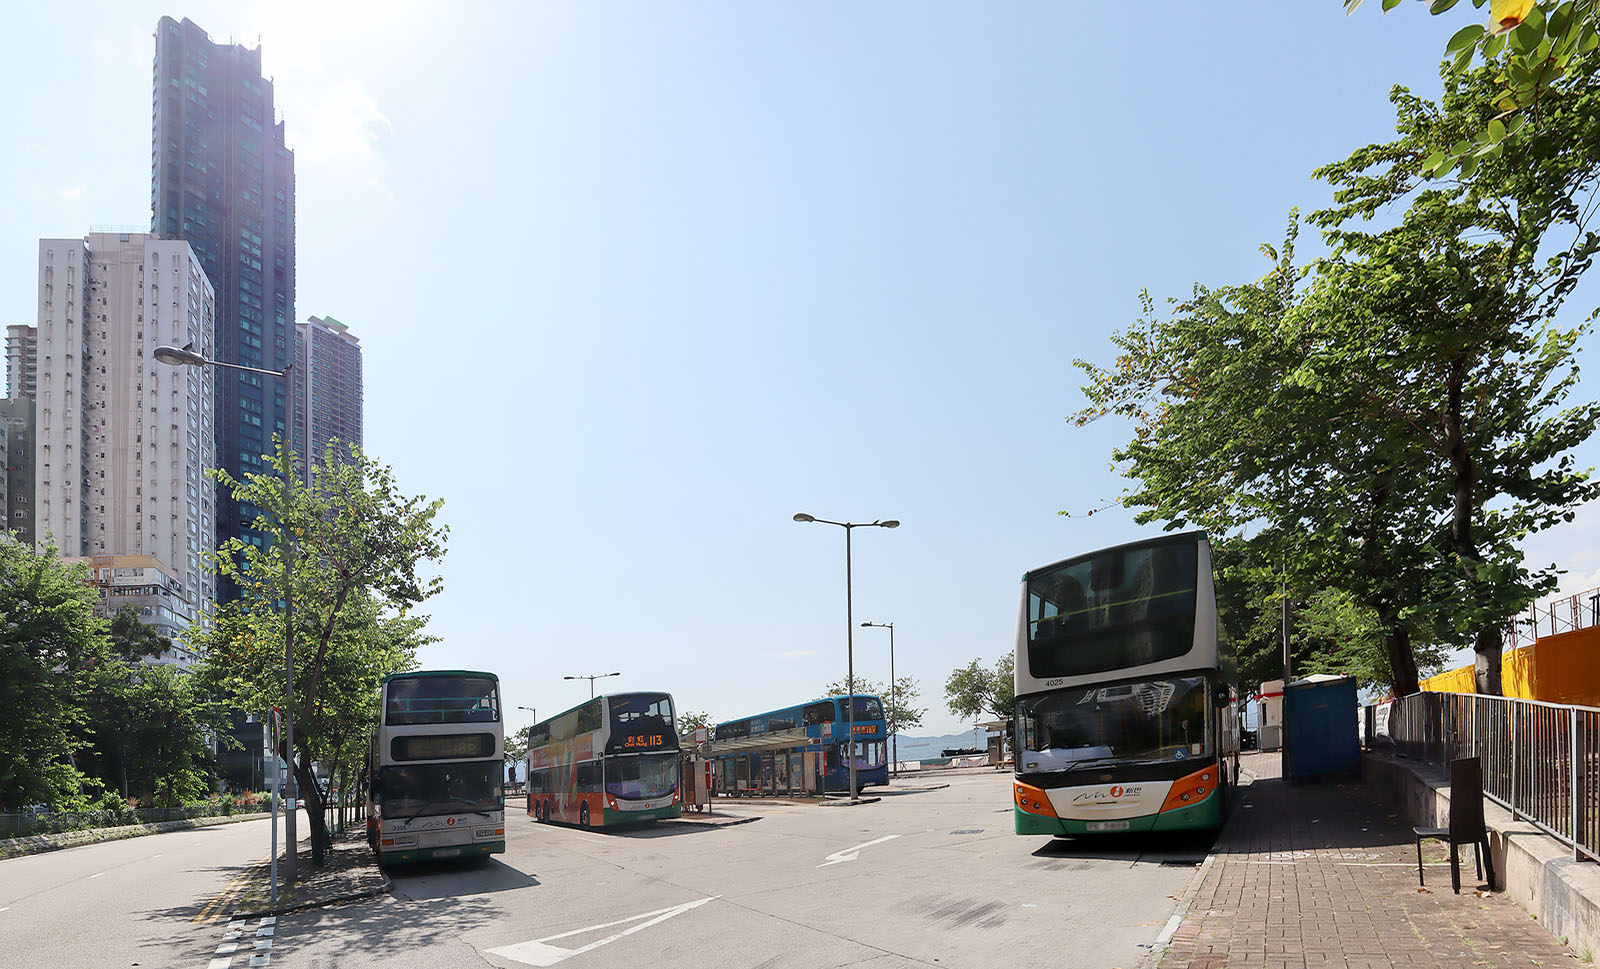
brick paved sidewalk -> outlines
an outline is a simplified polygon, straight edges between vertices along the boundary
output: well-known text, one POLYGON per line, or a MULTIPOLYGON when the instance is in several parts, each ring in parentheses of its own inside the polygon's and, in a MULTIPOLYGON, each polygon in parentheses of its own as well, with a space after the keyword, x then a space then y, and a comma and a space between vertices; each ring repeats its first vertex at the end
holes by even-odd
POLYGON ((1213 857, 1160 964, 1163 969, 1377 969, 1381 967, 1518 967, 1578 965, 1575 955, 1512 901, 1478 883, 1470 846, 1462 851, 1462 894, 1452 894, 1446 847, 1439 841, 1424 843, 1428 889, 1419 891, 1413 830, 1395 807, 1378 802, 1357 780, 1291 785, 1280 777, 1279 755, 1255 753, 1242 758, 1242 767, 1258 778, 1247 787, 1212 851, 1213 857))

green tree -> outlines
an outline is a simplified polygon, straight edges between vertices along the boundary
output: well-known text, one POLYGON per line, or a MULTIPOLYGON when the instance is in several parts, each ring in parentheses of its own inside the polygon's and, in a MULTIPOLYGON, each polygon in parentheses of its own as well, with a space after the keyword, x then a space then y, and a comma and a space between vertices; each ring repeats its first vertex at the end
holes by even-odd
MULTIPOLYGON (((897 679, 892 696, 886 684, 860 678, 855 679, 856 694, 878 695, 883 705, 888 733, 895 733, 922 725, 926 709, 915 706, 921 694, 914 677, 904 676, 897 679)), ((845 681, 841 680, 825 684, 823 696, 844 696, 847 692, 845 681)))
MULTIPOLYGON (((1487 23, 1471 23, 1456 30, 1445 45, 1445 76, 1459 78, 1475 63, 1491 66, 1493 83, 1480 92, 1476 105, 1480 119, 1456 140, 1430 156, 1426 170, 1429 175, 1444 175, 1459 167, 1462 177, 1472 176, 1482 158, 1497 158, 1504 147, 1546 131, 1549 105, 1592 76, 1594 61, 1587 57, 1600 47, 1600 0, 1488 0, 1490 11, 1487 23)), ((1430 12, 1438 16, 1456 7, 1458 0, 1429 0, 1430 12)), ((1343 0, 1347 14, 1354 12, 1363 0, 1343 0)), ((1403 0, 1382 0, 1385 13, 1403 0)), ((1481 9, 1486 0, 1473 0, 1473 7, 1481 9)))
POLYGON ((945 696, 948 709, 956 716, 963 719, 991 718, 1005 721, 1011 717, 1015 694, 1014 653, 1006 652, 992 667, 985 667, 978 658, 951 673, 945 684, 945 696))
POLYGON ((87 788, 73 758, 84 747, 82 698, 93 671, 107 661, 105 621, 92 614, 97 592, 87 583, 87 566, 62 564, 53 545, 36 554, 9 535, 0 532, 0 812, 39 802, 65 808, 81 800, 87 788))
POLYGON ((1595 131, 1598 99, 1591 85, 1545 104, 1549 136, 1517 143, 1481 163, 1476 178, 1449 185, 1426 181, 1427 158, 1473 122, 1477 92, 1493 80, 1482 71, 1459 78, 1438 107, 1397 91, 1399 138, 1318 170, 1335 188, 1335 206, 1314 216, 1335 250, 1309 277, 1293 263, 1295 219, 1267 277, 1243 286, 1197 290, 1166 319, 1156 319, 1147 296, 1145 317, 1114 339, 1120 354, 1109 368, 1079 362, 1089 376, 1080 424, 1114 412, 1133 420, 1134 438, 1115 453, 1137 484, 1124 499, 1144 521, 1200 525, 1222 540, 1254 527, 1255 554, 1291 590, 1341 589, 1378 616, 1391 686, 1400 695, 1417 689, 1413 642, 1474 644, 1479 654, 1480 691, 1498 693, 1499 627, 1553 582, 1552 572, 1522 568, 1515 540, 1564 519, 1596 490, 1570 458, 1571 449, 1591 435, 1600 414, 1593 403, 1562 409, 1577 379, 1572 352, 1582 328, 1563 329, 1550 322, 1598 247, 1579 200, 1593 189, 1594 173, 1557 132, 1595 131), (1397 226, 1371 231, 1363 221, 1394 207, 1404 211, 1397 226), (1559 249, 1555 240, 1575 230, 1576 242, 1559 249))
POLYGON ((701 727, 712 728, 714 724, 709 713, 702 711, 680 711, 676 718, 676 723, 681 742, 685 740, 692 742, 696 730, 701 727))
POLYGON ((125 603, 110 620, 109 631, 111 654, 124 661, 136 660, 148 657, 158 657, 172 648, 171 640, 161 635, 151 626, 142 621, 138 607, 125 603))
POLYGON ((413 667, 416 649, 432 640, 424 631, 427 619, 410 611, 440 590, 442 579, 423 570, 443 557, 448 528, 435 520, 442 501, 401 495, 391 470, 351 447, 348 456, 337 456, 331 446, 314 468, 309 489, 288 476, 293 463, 280 442, 270 474, 249 474, 239 481, 218 470, 215 477, 241 502, 264 510, 255 525, 272 540, 266 548, 231 540, 216 555, 217 572, 236 581, 241 596, 217 610, 204 642, 209 651, 203 674, 212 688, 239 709, 260 712, 284 705, 284 621, 280 605, 288 588, 282 539, 287 528, 298 538, 299 550, 292 578, 296 635, 294 697, 295 750, 290 758, 311 826, 314 864, 320 864, 327 841, 323 810, 326 796, 312 770, 313 762, 340 766, 346 778, 359 762, 367 733, 376 722, 379 684, 385 675, 413 667))

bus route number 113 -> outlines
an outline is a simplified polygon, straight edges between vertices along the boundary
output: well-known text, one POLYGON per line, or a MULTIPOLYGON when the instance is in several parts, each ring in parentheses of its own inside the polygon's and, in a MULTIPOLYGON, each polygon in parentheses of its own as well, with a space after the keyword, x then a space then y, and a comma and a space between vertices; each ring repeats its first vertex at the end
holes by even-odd
POLYGON ((629 736, 624 743, 624 748, 634 748, 657 747, 664 745, 663 735, 641 735, 637 736, 629 736))

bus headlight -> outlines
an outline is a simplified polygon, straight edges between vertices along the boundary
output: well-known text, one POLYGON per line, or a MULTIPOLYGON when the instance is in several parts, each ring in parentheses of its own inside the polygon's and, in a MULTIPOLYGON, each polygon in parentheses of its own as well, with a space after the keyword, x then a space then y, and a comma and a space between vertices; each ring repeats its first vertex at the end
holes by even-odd
POLYGON ((1048 795, 1043 789, 1014 780, 1014 796, 1017 807, 1026 813, 1034 814, 1052 818, 1057 817, 1048 795))

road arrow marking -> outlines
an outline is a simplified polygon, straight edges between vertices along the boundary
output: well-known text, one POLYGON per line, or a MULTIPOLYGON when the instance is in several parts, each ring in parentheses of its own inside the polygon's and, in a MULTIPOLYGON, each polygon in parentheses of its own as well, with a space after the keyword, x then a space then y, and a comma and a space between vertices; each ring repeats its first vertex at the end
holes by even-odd
POLYGON ((889 841, 901 836, 899 835, 890 835, 842 850, 826 856, 825 862, 817 867, 825 867, 836 864, 856 860, 862 849, 889 841))
POLYGON ((526 942, 485 950, 489 954, 535 966, 551 966, 563 960, 595 949, 655 925, 721 897, 718 895, 609 922, 584 927, 526 942), (641 923, 576 949, 567 949, 547 944, 556 940, 626 924, 632 922, 641 923))

